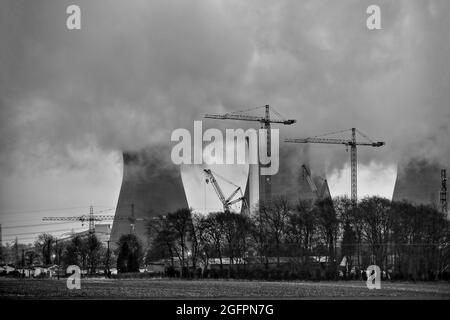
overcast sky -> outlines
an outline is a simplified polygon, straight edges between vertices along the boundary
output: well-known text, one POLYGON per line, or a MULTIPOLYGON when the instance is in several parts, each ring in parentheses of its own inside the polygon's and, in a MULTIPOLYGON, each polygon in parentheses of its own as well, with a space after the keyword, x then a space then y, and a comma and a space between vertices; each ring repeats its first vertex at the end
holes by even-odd
MULTIPOLYGON (((363 1, 359 0, 326 1, 212 0, 108 0, 84 1, 38 0, 7 0, 0 3, 0 223, 4 225, 3 236, 7 242, 17 234, 26 241, 33 236, 28 229, 4 228, 18 225, 37 224, 43 215, 88 213, 89 205, 112 214, 117 201, 122 175, 121 150, 137 150, 168 141, 174 128, 189 128, 206 113, 221 113, 270 104, 286 117, 298 119, 297 125, 283 129, 281 138, 311 136, 356 126, 373 139, 388 142, 384 148, 359 150, 359 196, 375 194, 391 197, 398 162, 415 156, 436 162, 450 157, 449 134, 450 112, 450 2, 446 0, 363 1), (81 30, 66 30, 66 6, 77 3, 81 8, 81 30), (366 9, 371 3, 381 6, 382 30, 368 30, 366 9)), ((310 148, 311 158, 322 160, 333 196, 348 193, 350 188, 349 155, 341 146, 315 146, 310 148)), ((48 226, 48 230, 80 228, 80 224, 48 226)))

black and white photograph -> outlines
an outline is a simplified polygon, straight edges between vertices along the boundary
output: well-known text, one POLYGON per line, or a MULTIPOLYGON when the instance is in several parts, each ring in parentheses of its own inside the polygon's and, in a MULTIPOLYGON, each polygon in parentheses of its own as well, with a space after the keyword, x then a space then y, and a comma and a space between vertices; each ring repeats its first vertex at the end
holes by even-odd
POLYGON ((66 0, 0 0, 0 300, 153 300, 174 302, 160 315, 197 318, 274 317, 283 311, 273 301, 328 300, 450 300, 450 222, 447 185, 450 168, 450 6, 449 0, 66 0))

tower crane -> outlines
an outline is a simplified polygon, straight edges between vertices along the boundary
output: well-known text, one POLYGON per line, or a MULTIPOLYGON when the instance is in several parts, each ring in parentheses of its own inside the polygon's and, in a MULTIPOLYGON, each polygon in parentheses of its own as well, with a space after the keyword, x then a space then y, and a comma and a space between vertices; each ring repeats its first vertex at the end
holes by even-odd
MULTIPOLYGON (((222 120, 231 120, 252 121, 261 123, 261 128, 266 129, 267 135, 267 154, 270 158, 271 152, 271 137, 270 133, 271 123, 274 123, 286 125, 291 125, 297 122, 293 119, 285 119, 275 110, 268 105, 265 106, 239 111, 219 115, 215 114, 207 114, 203 117, 208 118, 222 120), (244 113, 251 111, 261 108, 265 108, 265 112, 263 117, 259 116, 253 116, 244 113), (278 117, 276 118, 270 118, 270 109, 278 117)), ((266 200, 271 200, 271 176, 267 175, 264 180, 264 195, 266 200)), ((268 164, 264 166, 270 166, 268 164)))
POLYGON ((447 180, 446 169, 441 169, 441 184, 440 197, 441 209, 442 213, 446 214, 448 213, 447 196, 447 180))
POLYGON ((290 138, 285 140, 285 142, 294 143, 311 143, 334 144, 340 144, 346 146, 347 150, 349 146, 351 150, 351 199, 353 204, 356 205, 357 201, 357 146, 361 146, 380 147, 386 144, 383 142, 377 142, 373 141, 365 135, 355 128, 351 128, 351 139, 345 139, 323 138, 325 136, 338 133, 349 131, 350 130, 344 130, 337 132, 329 133, 321 136, 317 136, 300 139, 290 138), (368 141, 356 141, 356 132, 357 132, 368 141))
POLYGON ((45 217, 41 220, 46 221, 80 221, 83 226, 86 221, 89 223, 89 233, 91 234, 95 233, 95 221, 100 221, 111 220, 115 219, 113 215, 94 215, 93 208, 91 205, 89 215, 72 216, 66 217, 45 217))
POLYGON ((247 208, 246 200, 242 193, 242 191, 240 187, 224 178, 217 174, 218 173, 213 174, 212 170, 208 169, 203 169, 206 176, 206 183, 211 183, 219 199, 223 205, 224 212, 230 212, 230 206, 238 202, 242 202, 242 208, 247 208), (215 177, 216 175, 221 178, 227 182, 237 187, 231 194, 230 196, 226 198, 215 177), (240 197, 236 198, 234 197, 240 192, 240 197))
POLYGON ((89 222, 89 234, 95 234, 95 221, 122 220, 126 220, 130 222, 130 233, 134 233, 136 221, 143 221, 152 220, 149 218, 136 218, 134 214, 134 204, 131 204, 131 215, 128 217, 117 217, 113 215, 94 215, 93 205, 90 207, 90 211, 88 215, 73 216, 65 217, 58 216, 56 217, 45 217, 41 220, 46 221, 75 221, 73 222, 80 221, 83 226, 85 222, 89 222))

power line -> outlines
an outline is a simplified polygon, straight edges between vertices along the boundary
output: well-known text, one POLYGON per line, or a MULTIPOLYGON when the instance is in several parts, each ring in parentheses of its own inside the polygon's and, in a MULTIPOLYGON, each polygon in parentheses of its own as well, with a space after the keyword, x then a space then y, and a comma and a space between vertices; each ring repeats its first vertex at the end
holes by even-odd
POLYGON ((9 242, 10 242, 15 240, 16 238, 19 240, 17 241, 26 240, 33 240, 38 238, 34 236, 34 237, 14 237, 10 239, 5 240, 9 242))
MULTIPOLYGON (((32 216, 34 217, 24 218, 19 218, 13 217, 13 219, 0 219, 1 222, 2 220, 2 223, 20 223, 21 221, 25 221, 29 222, 29 220, 40 220, 43 218, 40 216, 32 216)), ((101 213, 115 210, 115 208, 110 208, 106 209, 97 211, 94 211, 95 214, 97 214, 101 213)), ((45 213, 43 210, 42 213, 45 213)), ((0 216, 0 218, 4 218, 2 217, 0 216)))
POLYGON ((49 230, 47 230, 34 232, 30 232, 18 233, 12 235, 8 235, 5 237, 15 237, 17 235, 37 234, 48 233, 52 232, 56 232, 69 231, 75 229, 82 229, 80 228, 73 228, 69 229, 65 229, 49 230))
MULTIPOLYGON (((89 208, 90 206, 91 205, 87 205, 83 206, 73 207, 59 208, 41 209, 37 210, 23 211, 13 211, 15 210, 9 211, 4 211, 0 212, 0 215, 9 215, 22 214, 35 213, 42 212, 59 211, 72 210, 76 209, 89 208)), ((115 209, 109 206, 98 205, 94 205, 94 207, 103 207, 110 208, 112 208, 107 210, 110 210, 115 209)))
POLYGON ((36 224, 26 225, 11 226, 3 227, 3 229, 15 229, 19 228, 36 227, 48 225, 53 225, 73 223, 77 223, 78 222, 69 221, 65 221, 65 222, 47 223, 36 224))

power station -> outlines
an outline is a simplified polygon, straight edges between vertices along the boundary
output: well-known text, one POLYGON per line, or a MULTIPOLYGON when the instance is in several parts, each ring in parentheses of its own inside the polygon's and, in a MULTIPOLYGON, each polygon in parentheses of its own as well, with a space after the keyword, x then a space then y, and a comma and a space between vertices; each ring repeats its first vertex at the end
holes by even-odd
POLYGON ((439 210, 448 215, 447 198, 447 180, 445 167, 441 164, 422 159, 413 159, 401 164, 398 167, 397 177, 393 194, 393 201, 407 201, 416 204, 420 204, 429 205, 439 210))
MULTIPOLYGON (((122 234, 134 233, 146 244, 147 222, 156 216, 163 215, 181 208, 189 206, 181 177, 180 168, 172 163, 167 146, 158 146, 150 149, 142 150, 138 152, 123 152, 123 179, 113 223, 111 238, 111 243, 116 243, 122 234)), ((250 164, 243 197, 238 195, 243 186, 239 186, 232 194, 227 197, 221 189, 219 182, 215 179, 216 173, 208 169, 203 171, 206 175, 205 181, 212 185, 225 210, 228 210, 230 205, 242 201, 241 209, 251 213, 260 202, 280 196, 295 204, 300 200, 315 200, 331 196, 326 178, 311 174, 309 160, 305 157, 303 148, 285 143, 280 145, 280 161, 278 173, 272 176, 265 176, 261 174, 261 164, 250 164)), ((269 130, 272 124, 292 125, 297 121, 293 119, 286 119, 268 105, 262 107, 224 114, 206 114, 205 118, 216 120, 249 121, 260 123, 262 128, 269 130), (264 116, 248 115, 248 111, 264 109, 264 116)), ((356 154, 356 145, 360 144, 374 146, 380 146, 384 143, 375 143, 371 141, 364 143, 356 141, 353 134, 353 139, 331 142, 350 146, 356 154)), ((271 140, 268 134, 267 143, 267 152, 271 151, 271 140)), ((356 164, 356 155, 352 160, 352 164, 356 164)))
POLYGON ((177 209, 187 207, 188 206, 182 182, 179 167, 172 163, 167 146, 158 146, 151 149, 143 150, 139 152, 123 152, 123 179, 114 218, 110 240, 112 244, 117 242, 122 234, 127 234, 133 231, 141 240, 145 244, 147 240, 146 233, 146 228, 147 220, 160 215, 164 215, 177 209), (130 225, 129 218, 134 218, 134 225, 130 225), (167 154, 167 158, 163 157, 167 154))

